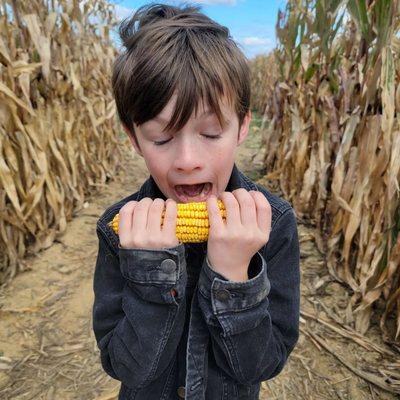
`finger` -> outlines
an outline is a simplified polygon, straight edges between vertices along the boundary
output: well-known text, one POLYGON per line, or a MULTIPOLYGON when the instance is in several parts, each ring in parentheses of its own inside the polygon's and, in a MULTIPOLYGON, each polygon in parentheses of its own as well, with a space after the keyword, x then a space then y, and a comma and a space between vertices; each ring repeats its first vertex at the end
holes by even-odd
POLYGON ((147 197, 140 200, 137 205, 135 209, 135 212, 133 217, 132 226, 132 232, 137 232, 142 231, 147 229, 147 224, 148 214, 149 208, 153 201, 152 199, 147 197))
POLYGON ((164 233, 165 231, 168 236, 171 235, 175 235, 176 237, 176 232, 177 210, 177 203, 172 199, 167 199, 166 202, 166 208, 165 212, 163 225, 162 230, 164 233))
POLYGON ((147 229, 150 233, 155 235, 161 231, 162 212, 163 212, 165 204, 164 200, 160 198, 156 198, 150 205, 149 210, 147 222, 147 229))
POLYGON ((242 188, 233 191, 232 193, 238 201, 240 209, 240 214, 241 222, 243 226, 252 227, 256 228, 258 223, 257 222, 257 216, 256 205, 253 196, 246 190, 242 188))
POLYGON ((207 206, 208 218, 209 218, 210 230, 212 229, 214 231, 218 231, 224 228, 224 222, 219 209, 217 201, 217 197, 215 195, 211 195, 206 201, 207 206))
POLYGON ((251 191, 250 194, 252 195, 255 202, 257 213, 257 220, 259 229, 264 233, 269 234, 271 230, 272 212, 270 204, 263 193, 254 191, 251 191))
POLYGON ((119 214, 118 233, 120 237, 126 237, 130 234, 132 227, 132 221, 135 208, 139 202, 135 201, 129 201, 119 210, 119 214))
POLYGON ((241 224, 240 211, 240 207, 234 195, 230 192, 224 192, 219 196, 223 202, 225 206, 226 212, 226 226, 229 228, 237 227, 241 224))

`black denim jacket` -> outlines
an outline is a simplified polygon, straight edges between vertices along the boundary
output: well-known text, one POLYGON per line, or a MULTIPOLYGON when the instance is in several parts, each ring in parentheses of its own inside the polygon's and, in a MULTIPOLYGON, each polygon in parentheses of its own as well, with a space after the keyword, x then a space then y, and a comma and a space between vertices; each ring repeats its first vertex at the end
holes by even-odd
POLYGON ((295 212, 289 203, 255 184, 234 166, 226 191, 242 188, 261 191, 266 197, 272 207, 272 229, 268 242, 253 256, 249 268, 249 280, 244 282, 232 282, 211 269, 206 256, 207 243, 181 244, 175 247, 162 249, 120 249, 118 237, 107 224, 127 201, 145 198, 165 198, 151 176, 138 191, 106 209, 96 224, 99 246, 94 276, 93 328, 100 353, 101 363, 106 373, 122 382, 119 399, 130 400, 177 400, 258 399, 261 382, 277 375, 283 368, 298 339, 299 333, 300 276, 299 271, 299 244, 295 212), (172 287, 178 292, 175 297, 171 292, 172 287))

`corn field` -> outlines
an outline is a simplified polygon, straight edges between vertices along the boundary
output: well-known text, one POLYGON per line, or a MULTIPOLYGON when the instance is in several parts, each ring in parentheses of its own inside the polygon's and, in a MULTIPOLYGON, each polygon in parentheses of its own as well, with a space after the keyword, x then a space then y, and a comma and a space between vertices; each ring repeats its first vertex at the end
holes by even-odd
MULTIPOLYGON (((269 179, 276 179, 299 216, 315 224, 318 231, 318 248, 326 255, 327 267, 333 277, 351 287, 348 320, 362 333, 368 329, 374 310, 384 309, 379 321, 386 341, 398 341, 400 334, 400 209, 399 204, 400 128, 398 111, 400 107, 400 15, 399 2, 384 0, 291 0, 277 18, 278 47, 274 53, 253 61, 253 106, 265 115, 264 144, 267 149, 265 163, 269 179)), ((29 2, 2 0, 0 10, 0 284, 6 283, 25 268, 25 257, 49 246, 65 232, 67 222, 84 206, 86 196, 104 184, 114 174, 118 164, 115 107, 108 78, 116 51, 110 39, 110 29, 115 25, 113 8, 105 0, 79 1, 34 0, 29 2)))
POLYGON ((266 55, 258 55, 251 60, 250 64, 252 72, 251 81, 251 108, 255 110, 262 115, 267 111, 266 108, 268 104, 268 96, 270 96, 274 84, 278 78, 279 71, 278 64, 276 61, 274 52, 266 55))
POLYGON ((266 148, 265 164, 268 179, 276 179, 283 192, 293 205, 298 216, 314 224, 318 231, 317 242, 319 249, 326 257, 327 267, 332 276, 349 287, 352 293, 348 305, 347 321, 363 334, 367 331, 374 314, 383 311, 379 318, 384 340, 390 343, 398 343, 400 336, 400 216, 399 187, 400 152, 400 6, 398 1, 382 0, 290 0, 285 11, 279 13, 277 25, 278 47, 270 57, 264 61, 265 69, 260 71, 261 61, 253 65, 253 87, 260 86, 254 76, 265 76, 267 95, 254 101, 254 105, 265 109, 264 144, 266 148), (279 70, 277 74, 271 73, 273 62, 279 70))
POLYGON ((113 8, 103 0, 74 1, 60 0, 37 0, 25 1, 3 0, 0 4, 0 284, 10 281, 17 273, 25 268, 24 257, 49 246, 65 231, 67 223, 77 211, 84 206, 86 196, 107 181, 114 173, 118 159, 118 150, 115 137, 115 107, 108 78, 116 51, 109 37, 110 28, 115 25, 113 8))
MULTIPOLYGON (((398 348, 400 343, 400 114, 400 0, 288 0, 276 23, 278 46, 272 53, 252 59, 252 108, 263 116, 262 124, 253 128, 243 157, 248 170, 262 176, 262 164, 267 172, 260 183, 281 189, 282 196, 291 202, 300 220, 309 223, 300 227, 301 257, 314 253, 316 243, 321 254, 302 263, 302 300, 311 300, 301 310, 299 342, 291 355, 285 374, 270 382, 263 382, 261 398, 314 399, 368 398, 391 399, 400 393, 398 348), (393 352, 373 340, 380 337, 374 329, 372 337, 363 334, 379 320, 382 336, 393 352), (314 304, 326 282, 329 302, 314 304), (329 320, 318 311, 329 310, 329 320)), ((92 270, 96 253, 93 225, 106 204, 110 204, 143 181, 148 172, 143 159, 131 157, 129 145, 118 144, 120 131, 110 81, 112 65, 117 52, 110 33, 117 24, 114 7, 105 0, 0 0, 0 319, 0 398, 70 398, 117 399, 120 386, 101 369, 90 316, 93 301, 92 270), (125 173, 120 183, 116 177, 122 158, 125 173), (23 274, 10 285, 16 274, 31 269, 32 274, 23 274), (77 215, 85 207, 87 215, 77 215), (29 255, 37 255, 31 264, 29 255), (93 201, 88 197, 99 194, 93 201)))

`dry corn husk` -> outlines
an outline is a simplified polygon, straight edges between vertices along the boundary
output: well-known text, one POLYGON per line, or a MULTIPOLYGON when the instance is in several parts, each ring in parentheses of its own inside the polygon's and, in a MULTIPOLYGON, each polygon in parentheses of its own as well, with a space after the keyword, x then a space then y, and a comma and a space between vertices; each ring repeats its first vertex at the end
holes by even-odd
MULTIPOLYGON (((328 0, 318 2, 289 1, 285 13, 279 13, 277 31, 279 43, 274 55, 279 74, 273 85, 267 84, 267 106, 264 118, 264 143, 266 147, 265 166, 268 172, 266 179, 277 179, 285 197, 295 206, 297 215, 315 224, 319 233, 316 239, 319 249, 326 255, 327 267, 332 275, 349 286, 353 293, 349 304, 353 312, 348 321, 360 332, 367 332, 375 304, 380 300, 386 302, 385 311, 380 318, 384 339, 389 342, 400 342, 400 213, 399 190, 400 164, 400 39, 400 3, 381 0, 371 1, 340 1, 328 0)), ((263 71, 266 77, 271 68, 263 71)))
POLYGON ((0 285, 9 282, 18 272, 27 268, 24 257, 51 245, 55 239, 65 231, 67 221, 82 208, 87 196, 100 184, 105 183, 113 174, 118 163, 119 153, 115 136, 115 107, 109 81, 111 67, 116 51, 109 37, 109 29, 115 24, 113 7, 102 0, 44 2, 39 0, 19 1, 4 0, 0 5, 0 285))

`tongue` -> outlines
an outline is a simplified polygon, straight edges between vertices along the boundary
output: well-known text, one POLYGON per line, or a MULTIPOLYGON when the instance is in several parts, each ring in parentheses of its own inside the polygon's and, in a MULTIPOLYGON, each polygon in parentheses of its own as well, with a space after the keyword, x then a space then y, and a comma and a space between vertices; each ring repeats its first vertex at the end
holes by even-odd
POLYGON ((197 184, 195 185, 181 185, 182 190, 185 195, 193 197, 199 195, 201 192, 204 186, 204 184, 197 184))

